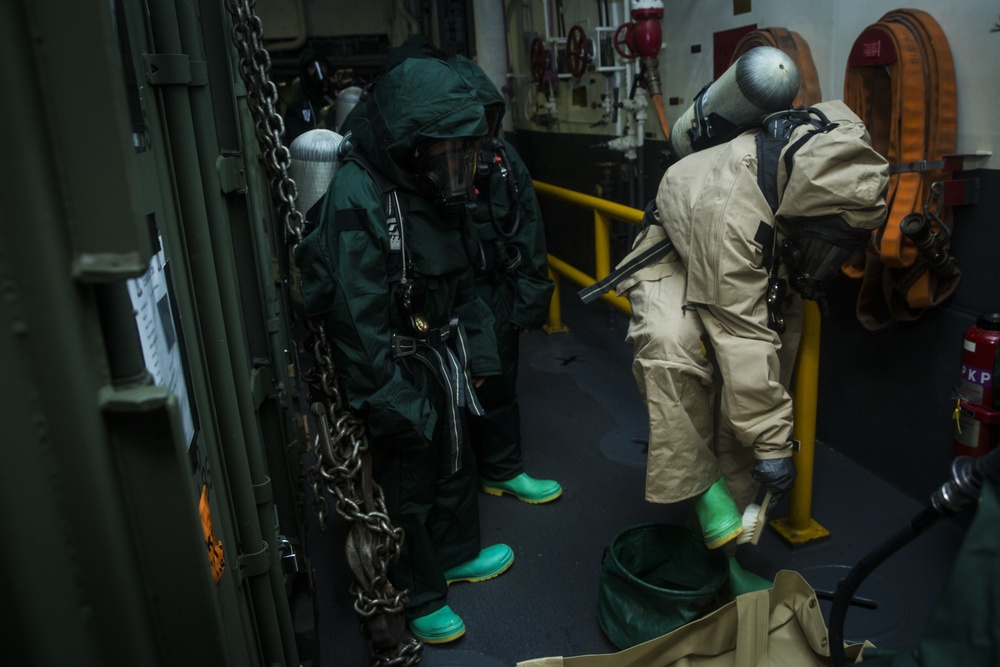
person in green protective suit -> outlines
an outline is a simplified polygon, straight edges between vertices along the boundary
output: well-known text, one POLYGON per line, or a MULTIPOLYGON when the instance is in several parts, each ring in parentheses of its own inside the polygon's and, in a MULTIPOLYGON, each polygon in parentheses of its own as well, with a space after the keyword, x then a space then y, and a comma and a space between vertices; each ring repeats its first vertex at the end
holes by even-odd
POLYGON ((322 318, 349 408, 365 418, 373 464, 373 478, 384 491, 391 521, 406 532, 400 558, 389 571, 394 587, 408 590, 406 614, 411 632, 422 640, 436 644, 453 640, 465 633, 464 621, 447 606, 448 585, 456 581, 481 581, 501 574, 513 563, 513 551, 503 543, 480 549, 477 478, 469 441, 468 415, 482 413, 472 385, 500 371, 490 310, 476 294, 469 247, 474 234, 467 213, 471 201, 475 151, 488 132, 483 108, 466 81, 440 60, 409 60, 381 77, 349 124, 353 148, 333 177, 320 212, 318 227, 296 247, 296 260, 302 274, 305 309, 310 318, 322 318))
POLYGON ((493 82, 475 62, 464 56, 453 56, 448 63, 472 84, 485 108, 490 130, 489 141, 480 152, 476 179, 477 205, 473 215, 483 253, 477 272, 477 292, 490 307, 495 318, 495 329, 502 374, 485 382, 476 391, 487 414, 472 420, 473 447, 484 490, 491 495, 509 494, 532 504, 551 502, 562 494, 562 487, 557 481, 531 478, 524 470, 518 398, 516 390, 520 337, 545 323, 554 286, 549 277, 545 238, 540 209, 530 174, 514 147, 498 136, 505 109, 503 97, 493 82))
POLYGON ((864 649, 862 662, 873 667, 990 667, 1000 664, 1000 621, 997 617, 997 602, 1000 598, 1000 521, 1000 456, 995 451, 988 458, 979 460, 980 470, 983 475, 981 496, 975 507, 975 515, 967 531, 943 590, 920 640, 915 646, 903 648, 864 649))

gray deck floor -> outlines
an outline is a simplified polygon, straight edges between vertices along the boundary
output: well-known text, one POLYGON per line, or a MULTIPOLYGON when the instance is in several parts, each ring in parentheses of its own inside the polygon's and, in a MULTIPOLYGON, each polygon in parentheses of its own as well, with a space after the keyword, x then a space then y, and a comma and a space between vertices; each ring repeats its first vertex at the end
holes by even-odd
MULTIPOLYGON (((532 476, 559 479, 566 492, 556 502, 535 507, 508 497, 480 496, 483 545, 504 541, 514 549, 516 561, 510 570, 495 580, 452 586, 448 603, 466 622, 467 635, 449 645, 425 647, 421 665, 510 666, 530 658, 612 652, 617 649, 604 637, 597 621, 597 593, 603 552, 617 531, 642 522, 684 523, 688 507, 654 505, 643 500, 646 415, 630 373, 631 349, 624 341, 627 320, 599 305, 586 309, 569 305, 564 316, 570 332, 550 335, 537 330, 522 341, 520 389, 526 466, 532 476)), ((819 593, 830 592, 859 559, 905 525, 924 505, 887 485, 837 452, 834 444, 817 443, 812 518, 831 533, 829 538, 792 547, 769 529, 756 549, 741 547, 740 557, 747 568, 769 577, 782 568, 797 570, 819 593)), ((910 647, 919 640, 959 548, 963 532, 955 522, 942 521, 880 566, 864 583, 856 595, 875 606, 851 606, 844 631, 847 641, 869 640, 879 647, 910 647)), ((311 532, 310 557, 317 576, 322 666, 369 665, 370 650, 356 629, 343 560, 343 528, 338 519, 326 533, 311 532)), ((829 601, 820 603, 828 618, 829 601)))

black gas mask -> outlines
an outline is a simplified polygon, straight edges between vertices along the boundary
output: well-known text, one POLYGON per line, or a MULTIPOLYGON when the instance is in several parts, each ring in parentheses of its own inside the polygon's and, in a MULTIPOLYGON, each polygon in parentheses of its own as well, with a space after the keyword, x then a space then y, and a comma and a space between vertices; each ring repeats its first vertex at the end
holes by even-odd
POLYGON ((316 100, 321 100, 329 95, 330 89, 330 83, 328 77, 328 65, 322 59, 316 59, 303 63, 300 73, 301 81, 302 86, 310 98, 316 100))
POLYGON ((784 279, 779 277, 778 270, 783 263, 787 269, 789 283, 803 298, 818 301, 825 310, 826 284, 852 255, 866 247, 871 237, 871 230, 852 227, 837 215, 818 218, 803 218, 786 221, 791 232, 775 250, 769 274, 767 300, 769 315, 769 327, 780 333, 784 333, 784 322, 781 307, 786 288, 784 279))
POLYGON ((804 298, 813 299, 823 296, 826 282, 837 273, 841 266, 854 254, 865 247, 871 238, 871 230, 852 227, 837 215, 823 218, 802 219, 788 222, 793 233, 783 242, 780 254, 789 270, 791 284, 804 298))
POLYGON ((415 178, 424 196, 434 200, 442 214, 447 216, 462 215, 475 206, 475 189, 473 183, 476 169, 477 155, 482 139, 465 138, 424 142, 417 150, 415 158, 415 178))

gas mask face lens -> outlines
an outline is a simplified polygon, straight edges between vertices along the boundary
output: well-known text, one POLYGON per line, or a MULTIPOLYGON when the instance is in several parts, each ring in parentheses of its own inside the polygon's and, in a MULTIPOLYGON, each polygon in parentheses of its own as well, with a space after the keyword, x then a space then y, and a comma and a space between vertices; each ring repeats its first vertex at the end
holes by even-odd
POLYGON ((837 246, 817 237, 806 236, 795 239, 796 248, 794 252, 796 263, 793 272, 793 287, 807 296, 818 289, 838 272, 843 263, 849 259, 856 249, 837 246))
POLYGON ((474 200, 473 180, 475 175, 477 154, 481 143, 480 139, 443 140, 431 144, 418 154, 417 177, 429 196, 433 196, 441 211, 447 214, 455 214, 464 212, 466 205, 474 200))
POLYGON ((825 283, 837 273, 842 265, 855 253, 864 248, 870 240, 871 231, 850 226, 837 216, 813 220, 800 220, 792 224, 793 231, 790 237, 783 242, 781 253, 782 259, 789 268, 791 286, 807 299, 817 299, 823 296, 825 283))

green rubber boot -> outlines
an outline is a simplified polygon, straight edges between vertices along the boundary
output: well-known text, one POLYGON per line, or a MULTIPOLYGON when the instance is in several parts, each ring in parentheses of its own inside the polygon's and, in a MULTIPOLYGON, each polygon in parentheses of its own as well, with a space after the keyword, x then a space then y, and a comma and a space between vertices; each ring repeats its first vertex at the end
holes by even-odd
POLYGON ((468 582, 481 582, 498 576, 507 570, 512 564, 514 560, 514 554, 511 548, 505 544, 495 544, 481 550, 478 556, 471 560, 447 570, 444 574, 447 584, 463 581, 468 582))
POLYGON ((489 495, 500 496, 505 493, 512 495, 524 502, 532 504, 540 504, 549 502, 556 499, 562 494, 563 490, 560 484, 553 480, 537 480, 524 473, 521 474, 508 481, 494 481, 482 480, 483 490, 489 495))
POLYGON ((773 582, 753 573, 743 569, 739 564, 734 556, 728 557, 729 563, 729 585, 731 593, 735 597, 747 593, 761 590, 765 590, 773 587, 773 582))
POLYGON ((436 611, 419 618, 410 621, 409 626, 412 634, 419 639, 426 643, 433 644, 447 643, 456 640, 464 634, 466 630, 463 620, 452 611, 449 606, 446 605, 436 611))
POLYGON ((695 512, 701 526, 706 546, 710 549, 715 549, 720 547, 736 537, 743 532, 742 518, 728 490, 724 478, 720 477, 717 481, 710 486, 695 502, 695 512))

